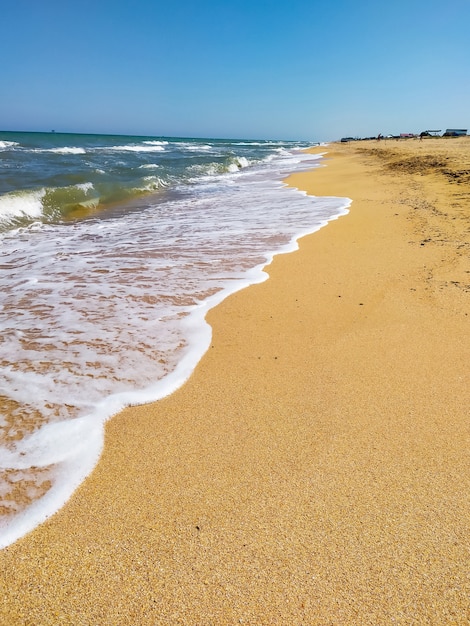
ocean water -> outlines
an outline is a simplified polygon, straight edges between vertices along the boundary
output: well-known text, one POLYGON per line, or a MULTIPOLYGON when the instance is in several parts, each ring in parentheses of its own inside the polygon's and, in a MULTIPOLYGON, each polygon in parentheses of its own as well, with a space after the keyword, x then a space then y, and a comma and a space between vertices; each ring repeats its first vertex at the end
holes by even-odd
POLYGON ((103 447, 103 427, 106 420, 125 406, 153 401, 168 395, 185 382, 209 346, 212 332, 205 320, 207 311, 233 292, 268 278, 262 268, 277 254, 297 249, 296 240, 346 213, 350 200, 343 198, 309 196, 282 183, 290 173, 318 168, 322 157, 304 152, 309 143, 64 134, 0 132, 0 548, 11 544, 57 511, 94 467, 103 447))

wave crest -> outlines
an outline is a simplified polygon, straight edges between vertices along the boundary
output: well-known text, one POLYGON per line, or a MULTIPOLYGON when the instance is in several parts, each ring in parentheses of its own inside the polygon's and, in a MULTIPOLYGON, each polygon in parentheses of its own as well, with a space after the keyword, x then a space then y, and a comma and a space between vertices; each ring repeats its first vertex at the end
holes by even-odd
POLYGON ((86 154, 86 150, 84 148, 71 146, 71 147, 64 146, 66 147, 53 148, 45 150, 42 151, 47 152, 61 154, 86 154))
POLYGON ((113 151, 130 152, 158 152, 165 151, 165 148, 160 144, 156 145, 133 145, 111 146, 103 149, 106 150, 113 151))
POLYGON ((151 140, 150 140, 142 142, 145 144, 155 146, 164 146, 169 144, 169 142, 167 141, 151 140))
POLYGON ((168 187, 170 183, 164 179, 156 176, 147 176, 143 178, 144 185, 134 190, 137 192, 142 191, 153 191, 164 188, 168 187))
POLYGON ((99 203, 100 199, 91 181, 65 187, 52 187, 33 190, 10 192, 0 197, 0 225, 5 228, 27 225, 32 221, 43 220, 47 221, 55 217, 65 216, 76 208, 95 208, 99 203))
POLYGON ((14 147, 19 145, 19 143, 18 142, 10 141, 6 141, 0 140, 0 150, 7 150, 14 147))
POLYGON ((41 216, 43 209, 43 199, 46 194, 46 189, 43 188, 35 191, 29 191, 11 192, 0 197, 0 222, 9 222, 15 219, 22 219, 26 218, 33 219, 41 216))

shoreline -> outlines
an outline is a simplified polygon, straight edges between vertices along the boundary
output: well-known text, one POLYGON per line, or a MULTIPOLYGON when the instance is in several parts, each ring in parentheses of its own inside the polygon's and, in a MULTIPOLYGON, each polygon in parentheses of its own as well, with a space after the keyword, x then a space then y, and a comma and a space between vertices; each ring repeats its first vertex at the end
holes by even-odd
POLYGON ((271 279, 231 295, 206 316, 213 329, 212 346, 183 387, 155 404, 127 409, 107 422, 105 450, 96 469, 60 512, 25 538, 0 552, 0 571, 5 600, 0 613, 8 623, 191 624, 236 624, 409 623, 414 620, 464 624, 469 615, 466 540, 469 532, 468 385, 464 380, 469 354, 463 338, 468 325, 468 271, 463 254, 463 210, 468 204, 468 185, 442 182, 434 170, 421 172, 415 159, 405 168, 408 153, 399 153, 394 170, 384 170, 393 155, 378 154, 385 146, 365 142, 359 146, 329 146, 326 167, 290 177, 290 184, 319 196, 330 195, 353 198, 349 214, 299 241, 300 250, 276 257, 266 269, 271 279))
MULTIPOLYGON (((209 347, 212 330, 206 319, 207 313, 233 294, 253 285, 264 282, 270 277, 265 270, 272 262, 274 257, 294 252, 298 249, 298 241, 303 237, 312 235, 349 211, 350 198, 322 198, 318 200, 332 201, 336 204, 336 214, 320 218, 314 215, 314 222, 308 230, 301 231, 265 254, 265 260, 245 272, 244 278, 233 279, 199 304, 194 306, 187 318, 186 325, 191 328, 190 336, 197 338, 190 350, 179 362, 173 371, 144 389, 130 390, 115 394, 107 400, 111 410, 106 410, 106 400, 101 415, 97 411, 74 421, 88 423, 86 430, 95 432, 95 438, 86 443, 87 459, 71 460, 67 468, 62 468, 61 477, 34 509, 34 505, 12 519, 12 525, 0 526, 0 550, 11 545, 32 531, 58 512, 68 501, 77 488, 93 471, 102 455, 106 423, 125 408, 145 405, 157 402, 172 394, 186 383, 209 347)), ((282 181, 286 187, 295 188, 282 181)), ((49 431, 49 439, 55 435, 49 431)), ((317 152, 314 146, 311 153, 317 152)))

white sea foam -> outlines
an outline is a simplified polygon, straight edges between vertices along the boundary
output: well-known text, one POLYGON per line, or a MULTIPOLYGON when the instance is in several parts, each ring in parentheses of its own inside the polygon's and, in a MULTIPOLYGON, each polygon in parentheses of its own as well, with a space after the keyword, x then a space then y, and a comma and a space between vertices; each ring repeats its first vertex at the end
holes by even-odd
POLYGON ((45 189, 41 189, 35 191, 13 192, 0 196, 0 220, 25 217, 32 218, 36 218, 41 216, 43 209, 43 205, 42 201, 46 193, 45 189))
POLYGON ((74 155, 85 154, 86 152, 87 151, 83 148, 79 147, 75 147, 71 146, 73 147, 61 147, 44 150, 42 151, 47 152, 61 154, 69 154, 74 155))
POLYGON ((231 163, 228 167, 228 171, 231 172, 235 172, 238 170, 249 166, 250 164, 249 160, 245 157, 236 157, 233 163, 231 163))
POLYGON ((250 146, 254 147, 259 146, 273 146, 282 144, 284 142, 276 141, 268 141, 262 142, 250 141, 252 142, 245 141, 241 141, 239 142, 234 142, 233 146, 234 145, 245 146, 250 146))
POLYGON ((82 183, 75 185, 75 187, 87 193, 93 190, 94 188, 93 183, 89 182, 85 182, 87 183, 82 183))
POLYGON ((221 162, 216 162, 201 164, 194 164, 188 167, 188 172, 197 176, 190 179, 193 181, 200 181, 206 177, 216 177, 226 173, 234 173, 253 164, 254 163, 242 156, 243 157, 232 157, 229 163, 221 162))
POLYGON ((217 146, 205 144, 195 143, 188 143, 183 142, 176 144, 176 146, 187 151, 193 152, 210 151, 217 151, 217 146))
POLYGON ((218 163, 212 162, 214 163, 198 164, 194 164, 188 167, 188 172, 197 175, 189 180, 193 181, 200 180, 200 177, 210 177, 214 176, 219 175, 223 172, 223 165, 218 163))
POLYGON ((18 142, 10 141, 6 141, 0 140, 0 150, 5 150, 13 148, 14 146, 18 146, 19 144, 18 142))
POLYGON ((102 149, 108 151, 127 152, 162 152, 166 150, 163 145, 157 144, 159 145, 133 145, 113 146, 104 148, 102 149))
POLYGON ((155 146, 164 146, 169 144, 169 142, 167 141, 151 140, 150 140, 142 142, 145 144, 155 146))
POLYGON ((151 163, 149 164, 144 164, 139 166, 139 169, 156 169, 160 167, 158 164, 151 163))
POLYGON ((145 191, 150 191, 160 189, 168 186, 168 182, 161 178, 156 176, 147 176, 143 178, 144 183, 143 186, 138 189, 145 191))
MULTIPOLYGON (((318 157, 297 151, 250 167, 241 162, 232 173, 201 177, 196 184, 180 185, 174 193, 137 210, 114 215, 112 219, 95 219, 56 224, 35 224, 25 229, 2 234, 2 262, 9 271, 1 274, 2 307, 0 311, 0 393, 20 404, 23 420, 42 418, 36 430, 22 439, 13 438, 0 449, 0 468, 13 472, 14 480, 34 481, 38 467, 47 472, 53 488, 28 508, 0 521, 0 547, 8 545, 46 519, 64 503, 97 462, 103 445, 103 423, 126 405, 149 402, 168 395, 185 382, 210 344, 211 332, 205 320, 206 312, 230 293, 268 277, 262 269, 274 254, 296 249, 298 237, 315 230, 347 211, 348 199, 310 197, 280 182, 292 170, 310 169, 318 163, 318 157)), ((12 503, 5 486, 0 493, 0 502, 12 503)), ((143 184, 159 185, 158 177, 143 178, 143 184)), ((93 191, 89 182, 78 186, 86 193, 93 191)))

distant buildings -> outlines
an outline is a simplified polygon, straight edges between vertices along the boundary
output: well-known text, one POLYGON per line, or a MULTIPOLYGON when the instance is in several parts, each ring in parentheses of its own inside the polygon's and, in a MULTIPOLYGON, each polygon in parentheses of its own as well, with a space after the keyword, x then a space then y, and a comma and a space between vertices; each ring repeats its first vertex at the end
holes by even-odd
POLYGON ((430 137, 460 137, 467 136, 467 129, 446 129, 446 131, 440 136, 441 130, 425 130, 418 134, 412 133, 401 133, 398 135, 393 135, 389 134, 384 137, 382 134, 372 137, 343 137, 340 141, 344 143, 352 141, 369 140, 378 139, 376 140, 385 139, 406 139, 430 137))
POLYGON ((467 134, 467 129, 447 129, 443 135, 445 137, 453 137, 466 136, 467 134))

